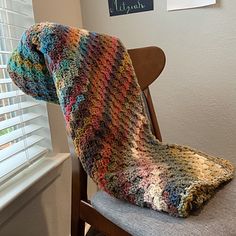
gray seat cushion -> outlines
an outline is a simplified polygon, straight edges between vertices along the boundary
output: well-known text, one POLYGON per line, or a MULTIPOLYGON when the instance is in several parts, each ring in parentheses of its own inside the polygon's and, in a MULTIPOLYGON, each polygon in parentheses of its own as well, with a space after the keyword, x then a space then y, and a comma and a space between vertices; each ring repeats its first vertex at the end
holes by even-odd
POLYGON ((102 191, 97 192, 91 200, 93 206, 104 216, 134 236, 198 236, 236 236, 236 180, 234 179, 218 191, 212 199, 200 210, 189 217, 184 219, 182 218, 176 218, 164 213, 157 212, 149 209, 141 208, 120 200, 114 198, 102 191))

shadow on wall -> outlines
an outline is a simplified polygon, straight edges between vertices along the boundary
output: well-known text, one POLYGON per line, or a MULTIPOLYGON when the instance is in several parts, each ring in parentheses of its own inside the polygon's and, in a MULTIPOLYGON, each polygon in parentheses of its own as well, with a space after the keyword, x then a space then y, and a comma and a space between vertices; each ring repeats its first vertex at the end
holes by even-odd
POLYGON ((36 183, 23 193, 15 200, 0 212, 0 236, 62 236, 69 235, 70 229, 71 184, 71 159, 68 158, 62 165, 57 167, 44 176, 36 183))
MULTIPOLYGON (((0 235, 5 236, 49 236, 49 230, 47 225, 46 218, 44 210, 44 208, 42 205, 41 198, 41 194, 39 194, 31 199, 30 201, 26 203, 21 207, 6 221, 0 227, 0 235)), ((18 199, 16 204, 22 202, 22 198, 18 199)), ((8 212, 9 208, 7 207, 4 211, 8 212)))

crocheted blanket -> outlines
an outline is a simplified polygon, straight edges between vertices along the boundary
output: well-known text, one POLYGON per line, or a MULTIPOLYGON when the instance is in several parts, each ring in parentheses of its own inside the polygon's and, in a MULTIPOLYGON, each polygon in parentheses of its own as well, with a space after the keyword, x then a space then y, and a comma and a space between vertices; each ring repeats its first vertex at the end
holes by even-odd
POLYGON ((229 161, 200 152, 184 146, 164 144, 158 141, 151 132, 149 122, 145 114, 141 91, 127 50, 117 38, 80 29, 52 23, 40 23, 31 27, 24 33, 20 42, 9 60, 8 71, 15 84, 26 93, 37 99, 42 100, 60 105, 65 118, 67 128, 72 138, 77 153, 86 172, 97 184, 100 188, 116 198, 122 199, 142 207, 147 207, 155 210, 167 212, 174 216, 185 217, 194 209, 198 208, 213 195, 218 186, 232 179, 234 167, 229 161))

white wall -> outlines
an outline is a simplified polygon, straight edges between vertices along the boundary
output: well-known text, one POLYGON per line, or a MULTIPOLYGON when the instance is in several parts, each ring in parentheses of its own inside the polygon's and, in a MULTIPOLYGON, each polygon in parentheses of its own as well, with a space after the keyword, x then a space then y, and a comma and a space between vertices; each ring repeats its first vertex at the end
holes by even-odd
MULTIPOLYGON (((45 21, 58 23, 72 26, 77 27, 82 27, 82 21, 80 5, 80 0, 66 0, 68 1, 60 0, 33 0, 33 4, 35 20, 37 22, 45 22, 45 21)), ((64 119, 60 108, 58 105, 48 104, 49 118, 50 126, 52 137, 52 143, 54 152, 69 152, 69 148, 67 142, 67 137, 65 128, 64 119)))
POLYGON ((0 218, 0 222, 4 221, 4 223, 0 225, 0 236, 69 236, 70 232, 70 218, 71 210, 70 212, 71 198, 71 159, 67 159, 58 167, 57 167, 37 181, 36 183, 19 196, 9 205, 1 211, 0 218))
POLYGON ((193 146, 209 153, 232 159, 236 162, 235 154, 236 140, 236 25, 236 1, 228 0, 221 0, 213 7, 171 12, 166 12, 166 1, 155 0, 155 11, 115 17, 108 17, 108 0, 81 0, 82 7, 83 23, 84 28, 95 31, 102 32, 118 36, 128 48, 140 47, 150 45, 157 45, 165 51, 167 58, 167 65, 159 80, 151 87, 151 91, 158 116, 163 137, 165 141, 193 146))
POLYGON ((80 4, 80 0, 66 0, 68 1, 60 0, 39 0, 41 1, 36 0, 32 0, 33 2, 34 14, 36 22, 41 22, 46 21, 64 24, 76 27, 80 27, 82 26, 82 22, 80 4))

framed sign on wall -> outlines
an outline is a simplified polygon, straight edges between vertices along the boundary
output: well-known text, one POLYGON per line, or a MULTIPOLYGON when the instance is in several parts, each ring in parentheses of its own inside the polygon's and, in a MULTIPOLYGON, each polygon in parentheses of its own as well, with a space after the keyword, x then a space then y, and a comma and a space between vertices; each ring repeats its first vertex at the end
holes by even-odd
POLYGON ((142 12, 146 11, 150 11, 154 9, 154 7, 153 0, 108 0, 110 17, 111 16, 124 15, 134 13, 142 12))

